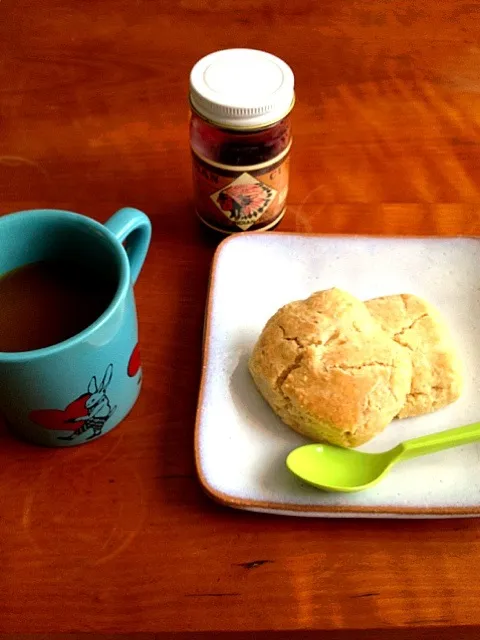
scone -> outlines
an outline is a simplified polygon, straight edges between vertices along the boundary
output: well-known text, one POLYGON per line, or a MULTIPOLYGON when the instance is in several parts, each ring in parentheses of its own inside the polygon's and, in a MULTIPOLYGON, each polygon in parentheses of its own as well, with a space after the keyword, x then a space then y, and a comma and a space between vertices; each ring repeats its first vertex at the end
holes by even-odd
POLYGON ((268 321, 253 351, 249 364, 249 369, 258 388, 267 401, 284 422, 298 432, 316 441, 325 441, 345 447, 358 446, 382 431, 401 410, 404 405, 411 381, 411 359, 408 352, 389 337, 372 317, 364 303, 342 290, 332 289, 316 293, 307 299, 290 303, 282 308, 268 321))
POLYGON ((449 331, 437 309, 419 297, 409 294, 403 294, 376 298, 365 303, 370 312, 380 323, 385 331, 410 354, 412 362, 412 385, 404 406, 399 412, 398 417, 418 416, 441 408, 458 399, 462 391, 463 383, 462 364, 449 331))

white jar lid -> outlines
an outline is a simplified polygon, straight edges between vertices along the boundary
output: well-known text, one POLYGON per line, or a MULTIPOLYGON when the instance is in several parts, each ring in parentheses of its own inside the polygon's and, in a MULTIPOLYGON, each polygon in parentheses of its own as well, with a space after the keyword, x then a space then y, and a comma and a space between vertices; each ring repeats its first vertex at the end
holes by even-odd
POLYGON ((210 54, 198 61, 192 69, 190 77, 190 98, 192 106, 201 116, 219 125, 234 128, 257 128, 271 124, 281 119, 291 110, 294 100, 294 76, 290 67, 279 58, 263 51, 248 49, 227 49, 210 54))

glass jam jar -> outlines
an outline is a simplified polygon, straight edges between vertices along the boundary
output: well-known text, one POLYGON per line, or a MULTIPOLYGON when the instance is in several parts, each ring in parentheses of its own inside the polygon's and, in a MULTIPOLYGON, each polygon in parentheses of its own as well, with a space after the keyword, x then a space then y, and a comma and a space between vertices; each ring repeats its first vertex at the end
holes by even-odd
POLYGON ((197 214, 207 226, 226 234, 242 231, 258 231, 273 228, 285 214, 289 172, 289 154, 292 141, 289 115, 294 103, 294 76, 289 66, 277 57, 262 51, 247 49, 231 49, 216 52, 203 58, 193 67, 190 78, 190 101, 192 112, 190 124, 190 142, 192 151, 194 195, 197 214))

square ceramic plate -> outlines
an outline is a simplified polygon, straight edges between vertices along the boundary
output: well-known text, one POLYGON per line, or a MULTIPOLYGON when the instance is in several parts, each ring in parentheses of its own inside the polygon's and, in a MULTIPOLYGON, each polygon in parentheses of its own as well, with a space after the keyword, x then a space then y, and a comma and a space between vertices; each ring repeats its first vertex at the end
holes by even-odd
POLYGON ((363 299, 403 292, 414 293, 430 301, 440 309, 454 334, 466 367, 466 389, 461 399, 443 410, 421 417, 394 421, 384 432, 361 449, 372 452, 386 450, 406 439, 480 420, 480 242, 476 239, 419 239, 307 236, 276 233, 239 235, 225 241, 218 249, 213 266, 205 329, 204 361, 195 438, 197 468, 203 487, 212 498, 232 507, 291 515, 355 517, 445 517, 480 514, 480 444, 464 446, 400 464, 377 486, 364 492, 349 494, 324 493, 297 480, 285 467, 285 458, 292 449, 307 442, 278 419, 256 390, 247 368, 249 354, 266 321, 281 306, 290 301, 307 297, 314 291, 338 286, 363 299))

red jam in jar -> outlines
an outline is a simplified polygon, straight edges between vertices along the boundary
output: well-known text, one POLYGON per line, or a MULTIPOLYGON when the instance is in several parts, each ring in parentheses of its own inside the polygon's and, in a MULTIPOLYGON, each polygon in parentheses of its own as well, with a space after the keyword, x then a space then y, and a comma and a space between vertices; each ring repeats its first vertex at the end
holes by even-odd
POLYGON ((231 49, 217 52, 205 57, 194 66, 190 80, 190 99, 192 110, 190 127, 195 205, 198 216, 208 226, 223 233, 264 230, 274 227, 284 215, 288 190, 289 154, 292 140, 289 115, 294 103, 294 78, 290 67, 277 57, 261 51, 245 49, 231 49))

